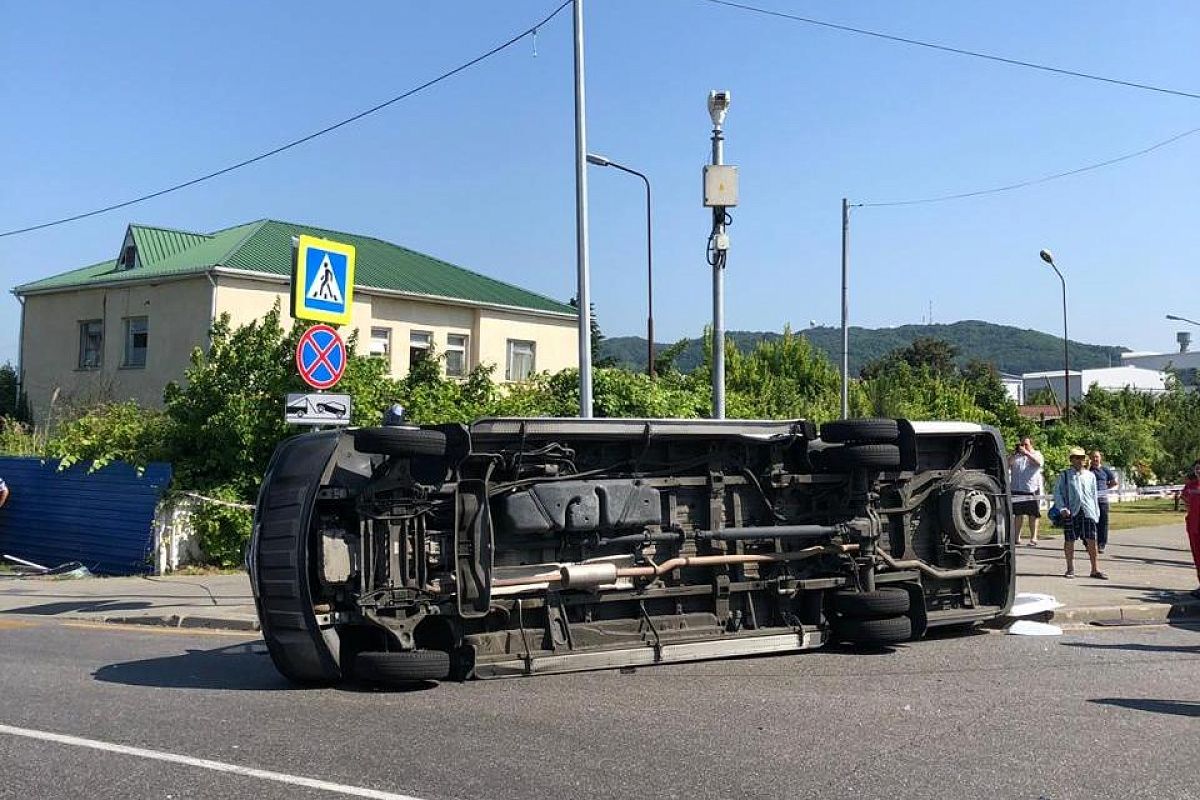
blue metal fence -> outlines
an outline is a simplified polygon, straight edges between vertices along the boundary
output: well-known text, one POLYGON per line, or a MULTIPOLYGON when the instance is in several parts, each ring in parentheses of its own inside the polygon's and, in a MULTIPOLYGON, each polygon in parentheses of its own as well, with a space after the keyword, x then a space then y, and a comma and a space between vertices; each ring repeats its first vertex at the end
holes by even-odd
POLYGON ((0 553, 12 555, 49 567, 77 560, 98 574, 125 575, 152 571, 153 524, 156 506, 172 477, 170 464, 151 463, 140 475, 133 466, 115 462, 89 474, 87 464, 79 464, 59 472, 57 462, 30 458, 0 457, 0 477, 7 481, 11 494, 8 502, 0 511, 0 553))

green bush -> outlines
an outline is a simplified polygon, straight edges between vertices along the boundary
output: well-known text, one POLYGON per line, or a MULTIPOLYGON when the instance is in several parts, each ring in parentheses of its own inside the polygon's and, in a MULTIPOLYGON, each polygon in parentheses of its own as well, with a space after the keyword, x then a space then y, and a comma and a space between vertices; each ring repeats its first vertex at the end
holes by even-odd
POLYGON ((94 407, 77 418, 60 424, 46 444, 46 455, 61 460, 61 468, 66 468, 78 462, 91 462, 93 471, 119 459, 142 468, 152 461, 165 460, 171 455, 163 446, 167 420, 162 413, 146 409, 131 401, 119 403, 107 403, 94 407))
POLYGON ((45 452, 45 438, 34 431, 32 427, 11 417, 0 416, 0 455, 17 456, 42 456, 45 452))
MULTIPOLYGON (((252 526, 252 510, 245 508, 200 500, 191 515, 191 522, 196 541, 206 556, 208 565, 223 568, 239 567, 243 565, 245 550, 250 538, 252 526)), ((214 499, 232 503, 239 503, 239 492, 234 486, 209 488, 206 495, 214 499)))

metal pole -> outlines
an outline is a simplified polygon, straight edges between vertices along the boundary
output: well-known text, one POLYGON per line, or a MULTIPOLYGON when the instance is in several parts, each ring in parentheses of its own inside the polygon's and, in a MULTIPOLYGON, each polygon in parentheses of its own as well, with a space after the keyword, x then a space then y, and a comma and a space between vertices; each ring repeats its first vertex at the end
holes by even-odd
POLYGON ((842 228, 841 273, 842 280, 841 291, 841 334, 842 338, 841 359, 841 419, 848 419, 848 267, 849 221, 849 206, 847 198, 842 199, 842 228))
MULTIPOLYGON (((724 304, 724 255, 719 253, 714 257, 713 272, 713 375, 712 379, 713 419, 725 419, 725 401, 724 304)), ((714 127, 712 139, 712 165, 723 165, 723 133, 719 127, 714 127)), ((714 221, 714 234, 719 237, 725 233, 725 207, 717 207, 713 209, 714 221)))
POLYGON ((577 282, 579 357, 580 418, 593 417, 592 390, 590 279, 588 257, 587 188, 586 161, 586 110, 584 85, 583 0, 574 0, 574 69, 576 156, 577 282))
POLYGON ((652 255, 651 187, 647 177, 639 173, 646 185, 647 243, 647 266, 648 318, 647 324, 648 338, 648 374, 652 379, 656 377, 655 362, 653 312, 653 278, 652 255))
POLYGON ((1067 304, 1067 297, 1065 280, 1056 265, 1052 264, 1062 283, 1064 336, 1064 422, 1070 423, 1070 403, 1071 405, 1069 378, 1069 350, 1067 304))

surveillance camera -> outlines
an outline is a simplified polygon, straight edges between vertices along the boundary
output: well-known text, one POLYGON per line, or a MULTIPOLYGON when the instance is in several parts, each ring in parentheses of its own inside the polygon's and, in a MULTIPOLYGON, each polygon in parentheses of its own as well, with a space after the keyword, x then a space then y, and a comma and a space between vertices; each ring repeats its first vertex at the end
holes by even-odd
POLYGON ((731 92, 726 90, 711 90, 708 95, 707 107, 714 126, 719 127, 723 124, 725 117, 731 102, 731 92))

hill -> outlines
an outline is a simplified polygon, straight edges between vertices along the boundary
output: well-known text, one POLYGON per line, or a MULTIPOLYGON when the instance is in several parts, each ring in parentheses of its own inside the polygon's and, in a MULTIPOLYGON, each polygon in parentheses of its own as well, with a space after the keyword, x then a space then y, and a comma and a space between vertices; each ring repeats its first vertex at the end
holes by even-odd
MULTIPOLYGON (((850 373, 856 376, 864 364, 898 348, 906 346, 918 337, 932 337, 946 341, 958 349, 960 364, 975 358, 994 363, 1001 372, 1019 374, 1026 372, 1059 369, 1064 361, 1062 339, 1046 333, 974 320, 949 324, 909 325, 894 328, 874 329, 851 327, 849 331, 850 373)), ((630 369, 643 370, 646 365, 646 338, 628 336, 607 338, 601 342, 601 354, 630 369)), ((1069 347, 1071 369, 1104 367, 1120 365, 1120 355, 1126 348, 1108 345, 1095 345, 1071 341, 1069 347)), ((797 332, 805 336, 835 364, 840 364, 841 333, 838 327, 815 327, 797 332)), ((744 351, 751 349, 757 341, 777 339, 782 334, 770 332, 727 331, 726 336, 744 351)), ((694 369, 702 359, 702 338, 688 339, 688 345, 676 363, 683 372, 694 369)), ((656 343, 656 353, 668 347, 672 343, 656 343)))

